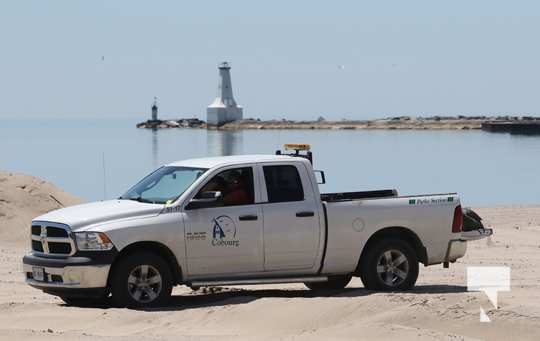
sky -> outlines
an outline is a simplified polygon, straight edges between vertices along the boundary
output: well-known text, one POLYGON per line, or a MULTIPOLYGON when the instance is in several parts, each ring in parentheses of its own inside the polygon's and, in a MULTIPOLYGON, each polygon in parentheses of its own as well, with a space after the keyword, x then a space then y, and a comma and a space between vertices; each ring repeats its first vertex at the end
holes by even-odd
POLYGON ((361 119, 402 115, 469 115, 492 114, 540 115, 539 97, 540 61, 540 1, 457 0, 361 1, 206 1, 62 0, 52 1, 0 0, 0 117, 132 117, 137 120, 148 116, 153 97, 158 97, 162 117, 205 117, 206 108, 217 94, 218 64, 223 61, 230 61, 235 98, 244 108, 244 117, 304 119, 315 119, 319 117, 361 119))

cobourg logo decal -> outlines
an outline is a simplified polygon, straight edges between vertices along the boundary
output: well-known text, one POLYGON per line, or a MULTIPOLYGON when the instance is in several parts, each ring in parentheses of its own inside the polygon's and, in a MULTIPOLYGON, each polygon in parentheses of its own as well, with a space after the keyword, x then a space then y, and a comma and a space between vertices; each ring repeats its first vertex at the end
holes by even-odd
POLYGON ((213 225, 212 230, 212 246, 225 247, 239 247, 239 241, 236 237, 236 226, 233 220, 229 216, 223 215, 212 220, 213 225))

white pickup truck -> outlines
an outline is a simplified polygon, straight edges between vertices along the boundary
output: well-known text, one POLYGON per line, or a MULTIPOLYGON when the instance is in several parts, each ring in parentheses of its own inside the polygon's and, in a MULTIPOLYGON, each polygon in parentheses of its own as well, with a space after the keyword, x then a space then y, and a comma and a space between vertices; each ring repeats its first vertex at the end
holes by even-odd
POLYGON ((165 304, 174 285, 184 284, 193 288, 204 286, 291 283, 299 282, 314 290, 343 289, 353 276, 359 276, 367 290, 406 290, 414 286, 418 276, 419 262, 428 265, 453 262, 465 254, 467 241, 491 235, 492 230, 480 228, 462 232, 463 216, 459 198, 455 193, 401 197, 395 190, 320 194, 316 174, 307 158, 284 155, 246 155, 195 159, 176 162, 163 166, 144 178, 119 199, 78 205, 53 211, 34 219, 31 228, 32 252, 23 258, 23 270, 27 284, 59 297, 71 305, 111 296, 116 305, 135 307, 165 304))

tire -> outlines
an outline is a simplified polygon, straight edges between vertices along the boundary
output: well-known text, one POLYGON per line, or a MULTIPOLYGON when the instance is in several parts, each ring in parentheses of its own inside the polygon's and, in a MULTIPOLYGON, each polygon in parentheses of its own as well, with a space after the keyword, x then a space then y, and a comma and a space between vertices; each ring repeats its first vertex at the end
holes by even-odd
POLYGON ((368 247, 361 261, 360 277, 366 289, 384 291, 398 291, 411 289, 415 284, 418 277, 419 266, 418 259, 415 251, 407 242, 397 239, 383 239, 368 247))
POLYGON ((330 276, 327 281, 323 282, 307 282, 303 284, 311 290, 317 291, 330 290, 339 290, 343 289, 347 286, 351 279, 353 275, 341 275, 337 276, 330 276))
POLYGON ((139 308, 160 306, 166 303, 170 296, 172 289, 172 277, 170 269, 166 261, 156 254, 147 252, 131 254, 127 257, 120 259, 113 269, 111 284, 112 299, 114 304, 122 307, 139 308))

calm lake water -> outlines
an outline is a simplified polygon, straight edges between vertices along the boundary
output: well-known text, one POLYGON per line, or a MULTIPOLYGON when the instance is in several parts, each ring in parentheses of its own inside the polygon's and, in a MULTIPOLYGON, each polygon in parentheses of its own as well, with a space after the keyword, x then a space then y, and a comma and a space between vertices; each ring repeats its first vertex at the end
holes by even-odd
POLYGON ((367 190, 397 188, 400 194, 413 194, 458 192, 465 205, 481 206, 511 204, 540 204, 540 137, 520 136, 487 133, 479 131, 423 131, 279 130, 210 131, 194 129, 177 129, 154 131, 135 128, 136 119, 115 118, 110 120, 100 119, 0 119, 0 169, 21 172, 43 178, 86 200, 98 200, 117 197, 145 175, 161 164, 188 158, 220 155, 273 153, 285 143, 310 143, 314 154, 314 167, 326 171, 327 184, 322 186, 322 192, 367 190), (105 162, 105 185, 103 173, 103 155, 105 162))

